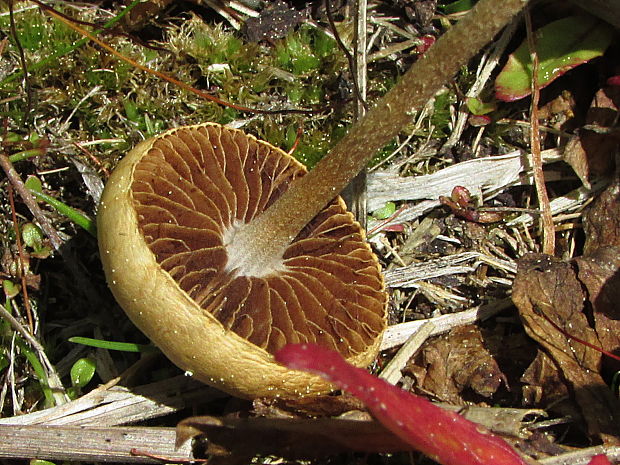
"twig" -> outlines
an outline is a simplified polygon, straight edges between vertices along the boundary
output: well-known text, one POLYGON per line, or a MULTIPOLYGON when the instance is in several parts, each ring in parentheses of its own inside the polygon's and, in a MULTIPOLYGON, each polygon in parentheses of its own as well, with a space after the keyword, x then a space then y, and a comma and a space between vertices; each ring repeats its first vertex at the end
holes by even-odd
MULTIPOLYGON (((188 407, 201 405, 226 396, 223 392, 208 387, 186 376, 180 375, 166 380, 130 388, 113 384, 120 379, 116 378, 103 385, 99 386, 86 394, 66 404, 22 415, 0 419, 0 425, 55 425, 91 427, 108 427, 145 421, 172 414, 188 407)), ((125 383, 129 374, 124 374, 125 383)))
POLYGON ((2 152, 0 155, 0 166, 4 171, 13 186, 22 199, 36 219, 41 228, 48 237, 55 250, 59 250, 63 244, 62 240, 48 218, 42 212, 34 198, 26 187, 6 154, 2 152))
POLYGON ((543 465, 584 465, 588 464, 593 456, 603 454, 607 456, 612 461, 620 459, 620 446, 597 446, 570 452, 556 456, 540 459, 540 463, 543 465))
POLYGON ((381 344, 380 350, 386 350, 400 345, 406 342, 410 336, 419 330, 421 326, 430 321, 435 326, 430 336, 442 334, 449 331, 453 328, 485 320, 505 309, 509 308, 513 305, 511 299, 508 298, 485 305, 475 307, 469 310, 451 314, 448 314, 429 319, 412 321, 398 324, 388 327, 381 344))
POLYGON ((23 301, 26 312, 29 327, 31 332, 34 333, 34 324, 27 287, 26 274, 26 269, 19 225, 18 224, 12 187, 9 183, 8 188, 9 200, 14 230, 15 232, 15 240, 17 246, 22 288, 23 301))
POLYGON ((361 103, 366 111, 368 108, 364 98, 361 92, 360 84, 358 81, 358 76, 356 70, 356 64, 355 59, 343 42, 337 30, 331 9, 330 0, 325 0, 325 5, 327 17, 335 39, 339 47, 345 55, 348 61, 349 69, 352 75, 353 86, 357 101, 361 103))
MULTIPOLYGON (((365 115, 368 108, 366 100, 367 78, 367 58, 366 54, 367 32, 367 0, 357 0, 355 4, 356 8, 355 15, 355 32, 353 56, 342 46, 349 61, 350 71, 352 75, 356 99, 356 104, 354 110, 354 121, 358 120, 365 115)), ((363 168, 346 187, 341 194, 353 214, 363 229, 367 229, 367 169, 363 168)), ((332 19, 332 27, 340 44, 340 39, 332 19)), ((329 0, 326 0, 326 5, 329 11, 329 0)))
POLYGON ((407 341, 385 367, 382 371, 379 377, 384 379, 391 384, 396 384, 402 376, 401 370, 409 360, 421 346, 431 335, 436 326, 431 321, 427 320, 407 341))
POLYGON ((531 108, 530 117, 531 123, 530 140, 532 155, 532 165, 535 185, 538 197, 539 205, 542 211, 541 224, 543 238, 542 251, 546 254, 553 255, 555 248, 555 230, 548 195, 546 189, 544 175, 542 167, 541 149, 540 140, 538 107, 540 94, 538 80, 539 59, 537 54, 534 34, 532 28, 530 11, 529 8, 525 10, 525 20, 527 31, 527 39, 532 61, 531 100, 531 108))

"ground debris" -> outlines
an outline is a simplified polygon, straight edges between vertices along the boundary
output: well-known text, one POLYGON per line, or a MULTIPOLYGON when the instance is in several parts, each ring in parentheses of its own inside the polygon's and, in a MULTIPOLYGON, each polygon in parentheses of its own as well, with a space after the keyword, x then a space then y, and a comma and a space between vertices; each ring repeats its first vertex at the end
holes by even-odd
POLYGON ((417 358, 416 366, 410 365, 418 381, 416 386, 417 390, 432 394, 440 400, 457 405, 465 405, 467 401, 463 397, 463 391, 471 391, 485 398, 490 398, 506 380, 493 356, 485 346, 479 327, 472 325, 456 328, 445 336, 435 339, 424 347, 421 353, 417 358))
POLYGON ((602 343, 583 312, 586 296, 574 268, 570 263, 543 254, 529 254, 519 261, 519 268, 513 289, 513 298, 527 332, 551 358, 570 388, 585 420, 589 436, 605 443, 615 444, 618 440, 618 421, 620 417, 620 404, 609 390, 600 374, 601 353, 562 334, 560 327, 573 337, 599 347, 602 343))
POLYGON ((596 94, 587 113, 585 126, 580 129, 578 134, 571 137, 564 150, 564 159, 573 169, 585 186, 589 187, 592 178, 608 175, 614 168, 614 159, 610 154, 614 153, 620 141, 617 133, 610 132, 610 128, 614 125, 618 117, 618 106, 620 102, 620 87, 614 86, 600 89, 596 94))

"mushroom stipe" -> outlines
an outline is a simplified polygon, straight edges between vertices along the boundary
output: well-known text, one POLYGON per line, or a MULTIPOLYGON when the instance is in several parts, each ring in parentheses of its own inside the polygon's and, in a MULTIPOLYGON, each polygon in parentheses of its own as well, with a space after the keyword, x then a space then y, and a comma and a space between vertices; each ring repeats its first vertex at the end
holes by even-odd
MULTIPOLYGON (((339 197, 327 204, 284 250, 267 254, 252 249, 253 240, 241 231, 279 198, 294 180, 304 175, 306 168, 283 151, 238 130, 208 123, 173 129, 139 144, 120 162, 107 183, 98 212, 99 247, 106 276, 112 292, 132 321, 178 366, 208 384, 243 398, 302 395, 329 392, 331 385, 315 375, 290 370, 276 363, 271 355, 288 343, 315 343, 339 352, 351 363, 362 368, 374 360, 386 325, 387 298, 378 261, 365 241, 365 234, 339 197)), ((275 231, 251 232, 271 236, 275 231)))

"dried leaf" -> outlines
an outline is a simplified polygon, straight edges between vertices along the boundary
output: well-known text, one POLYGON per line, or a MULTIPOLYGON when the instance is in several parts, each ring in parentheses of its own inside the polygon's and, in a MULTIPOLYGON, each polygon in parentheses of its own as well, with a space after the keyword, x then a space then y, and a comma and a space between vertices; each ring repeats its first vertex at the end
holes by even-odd
POLYGON ((485 346, 479 328, 473 325, 455 328, 448 335, 436 339, 427 344, 422 351, 420 364, 425 367, 426 372, 423 381, 419 387, 424 391, 432 393, 439 399, 453 404, 462 405, 466 403, 460 395, 464 390, 469 389, 478 394, 485 397, 490 397, 494 394, 505 379, 496 362, 485 346))
POLYGON ((618 443, 618 419, 620 419, 620 407, 599 374, 601 353, 563 335, 556 327, 561 328, 572 336, 600 347, 601 343, 582 311, 585 298, 581 285, 571 265, 558 259, 540 254, 531 254, 520 260, 518 272, 513 287, 513 300, 518 309, 526 330, 531 337, 536 340, 555 362, 575 393, 575 398, 580 407, 591 436, 598 437, 606 443, 618 443))
MULTIPOLYGON (((554 405, 554 411, 557 411, 558 403, 569 396, 569 392, 566 384, 560 374, 556 364, 545 352, 539 350, 536 357, 529 366, 520 379, 524 383, 523 390, 523 396, 525 405, 554 405)), ((562 409, 571 407, 560 406, 563 415, 569 414, 562 409)), ((580 412, 576 412, 579 417, 580 412)))
POLYGON ((259 42, 265 40, 273 40, 285 37, 291 29, 301 22, 303 18, 301 13, 290 7, 283 1, 277 0, 272 2, 255 18, 249 18, 245 23, 244 29, 249 41, 254 42, 259 42))
POLYGON ((619 116, 620 96, 620 87, 606 87, 597 92, 587 113, 585 126, 579 130, 578 134, 571 137, 564 150, 564 159, 573 169, 585 186, 590 187, 589 181, 594 177, 606 176, 613 171, 615 150, 620 141, 617 134, 610 130, 619 116))
POLYGON ((363 400, 373 415, 398 437, 435 460, 445 465, 471 465, 492 463, 496 465, 526 465, 525 461, 503 440, 455 413, 443 410, 425 399, 406 392, 345 362, 340 354, 311 344, 289 344, 275 354, 276 359, 290 368, 319 374, 363 400))
POLYGON ((146 0, 135 6, 124 19, 124 24, 127 30, 136 30, 146 24, 152 18, 157 15, 174 0, 146 0))
POLYGON ((616 179, 606 190, 601 193, 585 214, 584 219, 584 230, 586 234, 586 242, 584 246, 584 255, 592 254, 597 249, 602 246, 620 246, 620 180, 616 179))
POLYGON ((620 247, 614 246, 598 248, 590 255, 575 259, 578 266, 578 277, 588 291, 588 299, 594 314, 595 329, 601 343, 601 347, 609 351, 618 351, 620 347, 620 308, 618 304, 620 300, 620 247))

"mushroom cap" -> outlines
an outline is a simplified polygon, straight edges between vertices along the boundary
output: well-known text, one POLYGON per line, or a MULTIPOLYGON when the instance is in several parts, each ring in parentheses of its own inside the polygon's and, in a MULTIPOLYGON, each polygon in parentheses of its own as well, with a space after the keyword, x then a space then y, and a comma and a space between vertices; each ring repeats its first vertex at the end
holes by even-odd
POLYGON ((209 123, 173 129, 139 144, 118 164, 105 187, 97 216, 100 253, 109 288, 132 321, 154 342, 171 361, 201 381, 243 398, 321 393, 331 390, 331 386, 315 375, 290 370, 274 362, 272 354, 288 343, 312 342, 338 351, 352 364, 362 367, 371 363, 377 353, 386 322, 387 301, 380 266, 365 240, 364 234, 339 197, 324 208, 285 250, 278 264, 264 272, 246 271, 231 264, 242 251, 227 249, 236 228, 251 221, 275 201, 297 177, 304 175, 305 167, 281 150, 240 131, 209 123))

